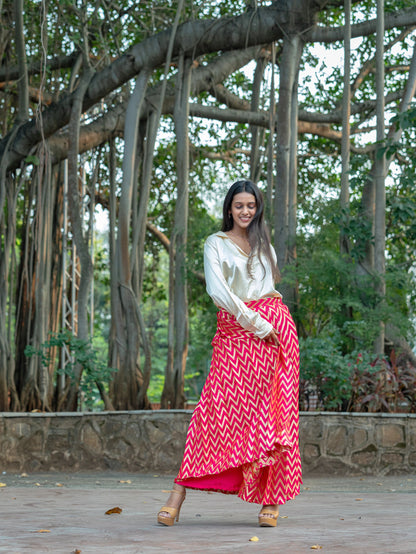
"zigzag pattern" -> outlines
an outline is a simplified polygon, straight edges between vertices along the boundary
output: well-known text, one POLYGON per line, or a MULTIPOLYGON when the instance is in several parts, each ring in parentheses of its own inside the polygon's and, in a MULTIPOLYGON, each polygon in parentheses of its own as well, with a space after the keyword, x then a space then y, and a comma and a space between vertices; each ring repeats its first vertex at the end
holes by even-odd
POLYGON ((301 482, 301 467, 298 443, 299 412, 298 408, 299 362, 298 342, 295 324, 287 308, 279 298, 269 298, 251 302, 247 304, 280 330, 280 347, 259 338, 242 328, 231 315, 224 310, 218 311, 216 335, 213 340, 213 353, 210 371, 197 406, 194 411, 189 427, 183 460, 176 482, 194 488, 238 494, 243 500, 264 504, 281 504, 298 494, 301 482), (239 476, 236 482, 236 470, 239 476))

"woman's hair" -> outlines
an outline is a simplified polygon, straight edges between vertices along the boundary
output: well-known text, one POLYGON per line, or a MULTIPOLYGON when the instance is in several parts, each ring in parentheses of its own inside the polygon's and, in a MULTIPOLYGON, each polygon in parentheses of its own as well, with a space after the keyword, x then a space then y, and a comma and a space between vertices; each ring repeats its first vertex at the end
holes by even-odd
POLYGON ((230 231, 233 227, 234 223, 231 213, 232 202, 235 195, 244 192, 251 194, 255 197, 256 203, 256 212, 248 227, 248 238, 251 249, 247 264, 249 276, 251 274, 253 256, 257 254, 263 267, 262 256, 264 255, 271 265, 273 276, 276 282, 279 280, 280 276, 279 270, 271 252, 271 247, 270 236, 264 218, 264 206, 263 195, 257 186, 251 180, 241 180, 236 182, 230 187, 224 200, 222 230, 224 232, 230 231))

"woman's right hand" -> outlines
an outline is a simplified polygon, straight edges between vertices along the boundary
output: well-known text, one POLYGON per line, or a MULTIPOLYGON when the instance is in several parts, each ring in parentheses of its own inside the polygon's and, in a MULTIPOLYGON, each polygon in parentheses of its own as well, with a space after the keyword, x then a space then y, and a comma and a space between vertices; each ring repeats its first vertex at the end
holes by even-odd
POLYGON ((265 338, 265 340, 269 340, 277 346, 281 345, 280 344, 279 337, 278 335, 280 334, 277 330, 273 329, 272 330, 265 338))

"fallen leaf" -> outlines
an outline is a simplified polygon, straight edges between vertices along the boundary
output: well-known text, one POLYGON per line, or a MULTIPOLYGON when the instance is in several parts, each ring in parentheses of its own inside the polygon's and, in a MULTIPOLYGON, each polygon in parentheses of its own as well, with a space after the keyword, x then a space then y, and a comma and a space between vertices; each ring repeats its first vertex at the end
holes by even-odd
POLYGON ((35 532, 39 533, 50 533, 51 531, 47 529, 41 529, 35 532))
POLYGON ((27 473, 23 473, 19 476, 23 478, 28 477, 28 474, 27 473))
POLYGON ((63 484, 59 483, 54 484, 58 487, 63 487, 63 484))
POLYGON ((41 486, 40 483, 35 483, 35 486, 41 486))
POLYGON ((260 539, 256 536, 254 536, 250 538, 249 541, 254 542, 258 542, 259 540, 260 539))
POLYGON ((125 483, 130 484, 131 482, 131 480, 122 480, 118 481, 121 483, 125 483))
POLYGON ((384 484, 382 483, 377 483, 377 486, 381 486, 384 484))
POLYGON ((110 509, 105 512, 106 515, 116 514, 120 514, 122 511, 123 510, 119 507, 115 507, 111 509, 110 509))
POLYGON ((287 516, 278 516, 282 519, 285 519, 289 517, 287 516))
POLYGON ((2 483, 0 481, 0 487, 6 487, 7 485, 8 484, 2 483))
POLYGON ((319 550, 323 548, 322 546, 317 544, 318 545, 312 545, 310 548, 314 550, 319 550))
POLYGON ((362 498, 357 498, 354 500, 358 501, 362 501, 364 499, 362 498))
POLYGON ((81 550, 79 549, 75 549, 73 552, 73 554, 81 554, 81 550))

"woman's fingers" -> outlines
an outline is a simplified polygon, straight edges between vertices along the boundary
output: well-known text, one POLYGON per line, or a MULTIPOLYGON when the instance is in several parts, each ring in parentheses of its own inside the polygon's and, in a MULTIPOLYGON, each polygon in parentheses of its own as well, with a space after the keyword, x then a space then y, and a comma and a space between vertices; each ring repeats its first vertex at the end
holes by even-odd
POLYGON ((278 336, 278 331, 272 330, 266 338, 269 340, 270 340, 277 346, 279 346, 280 342, 278 336))

